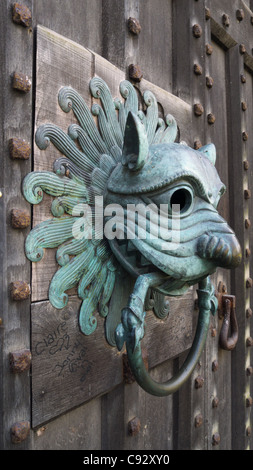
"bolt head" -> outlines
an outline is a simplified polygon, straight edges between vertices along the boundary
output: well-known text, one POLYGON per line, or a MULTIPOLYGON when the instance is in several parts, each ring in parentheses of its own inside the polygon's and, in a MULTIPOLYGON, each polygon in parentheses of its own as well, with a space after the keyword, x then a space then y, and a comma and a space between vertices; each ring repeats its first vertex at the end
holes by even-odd
POLYGON ((129 67, 129 78, 134 81, 136 82, 140 82, 142 80, 143 76, 143 75, 139 66, 140 65, 134 64, 130 64, 129 67))
POLYGON ((137 435, 140 431, 141 427, 141 423, 139 418, 137 416, 130 421, 128 423, 128 434, 133 437, 137 435))
POLYGON ((202 67, 198 64, 194 64, 194 73, 197 75, 202 75, 203 71, 202 67))
POLYGON ((214 124, 216 119, 214 114, 213 113, 209 113, 207 117, 208 123, 209 124, 211 125, 214 124))
POLYGON ((212 363, 212 371, 214 372, 218 370, 218 361, 216 360, 215 359, 212 363))
POLYGON ((195 424, 195 428, 198 428, 202 426, 203 424, 203 416, 200 414, 199 414, 195 417, 194 424, 195 424))
POLYGON ((242 9, 237 9, 236 13, 236 17, 238 21, 242 21, 244 19, 245 13, 244 15, 244 10, 242 9))
POLYGON ((200 103, 196 103, 195 105, 194 103, 194 111, 195 115, 199 117, 200 116, 204 113, 204 108, 200 103))
POLYGON ((204 378, 200 376, 198 376, 195 380, 195 388, 198 389, 203 387, 204 383, 204 378))
POLYGON ((202 27, 198 24, 194 24, 192 29, 193 33, 193 35, 195 38, 199 38, 201 37, 203 32, 202 27))
POLYGON ((218 397, 214 397, 212 402, 212 406, 213 408, 217 408, 219 404, 219 400, 218 397))
POLYGON ((212 445, 214 446, 219 445, 221 438, 220 440, 220 436, 219 433, 215 433, 214 435, 213 433, 212 440, 212 445))
POLYGON ((227 14, 223 14, 222 18, 222 22, 225 27, 228 27, 230 24, 230 19, 228 15, 227 14))
POLYGON ((131 17, 130 17, 127 22, 129 31, 133 34, 135 35, 139 35, 141 31, 141 26, 139 20, 135 18, 131 17))

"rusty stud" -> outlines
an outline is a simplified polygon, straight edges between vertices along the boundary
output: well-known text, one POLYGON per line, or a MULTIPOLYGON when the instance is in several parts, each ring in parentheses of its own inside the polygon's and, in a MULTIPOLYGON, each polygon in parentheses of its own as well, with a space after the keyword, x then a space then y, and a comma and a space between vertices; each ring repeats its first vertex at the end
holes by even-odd
POLYGON ((139 66, 134 64, 130 64, 129 67, 129 78, 134 81, 136 82, 140 82, 142 80, 143 76, 143 75, 139 66))
POLYGON ((211 55, 213 53, 213 49, 212 45, 208 44, 206 44, 206 53, 207 55, 211 55))
POLYGON ((128 28, 131 33, 135 35, 139 35, 141 31, 141 26, 139 20, 135 18, 131 17, 130 17, 127 22, 128 28))
POLYGON ((219 404, 219 400, 218 397, 214 397, 212 401, 212 408, 217 408, 219 404))
POLYGON ((202 67, 198 64, 194 64, 194 73, 197 75, 202 75, 203 71, 202 67))
POLYGON ((220 437, 219 433, 215 433, 212 437, 212 445, 214 446, 219 445, 220 441, 220 437))
POLYGON ((245 228, 248 229, 251 227, 251 223, 250 219, 246 219, 245 222, 245 228))
POLYGON ((32 16, 31 12, 27 6, 18 3, 14 3, 12 13, 12 18, 14 23, 21 25, 25 27, 29 27, 31 26, 32 16))
POLYGON ((249 377, 253 375, 253 367, 252 366, 248 366, 250 367, 247 367, 246 371, 246 375, 249 377))
POLYGON ((12 300, 19 301, 28 299, 30 295, 30 287, 26 282, 22 281, 15 281, 10 284, 10 293, 12 300))
POLYGON ((244 10, 242 9, 237 9, 236 13, 236 17, 238 21, 242 21, 244 18, 244 10))
POLYGON ((252 397, 247 397, 246 400, 246 407, 251 407, 253 403, 253 401, 252 397))
POLYGON ((203 424, 203 416, 201 414, 197 414, 199 415, 196 415, 194 422, 195 428, 198 428, 202 426, 203 424))
POLYGON ((214 114, 213 113, 209 113, 207 117, 208 122, 210 125, 214 124, 216 119, 214 114))
POLYGON ((194 24, 192 28, 193 34, 194 37, 196 38, 200 38, 202 36, 203 30, 202 32, 202 27, 198 24, 194 24))
POLYGON ((204 113, 204 109, 202 105, 200 103, 196 103, 195 105, 194 103, 194 113, 196 116, 200 116, 204 113))
POLYGON ((211 18, 211 10, 209 8, 205 7, 205 19, 208 20, 211 18))
POLYGON ((22 422, 15 423, 11 428, 11 440, 13 444, 18 444, 22 442, 28 438, 30 431, 30 422, 26 421, 22 421, 22 422))
POLYGON ((30 91, 32 83, 28 76, 17 72, 14 72, 12 78, 12 87, 16 90, 24 93, 28 93, 30 91))
POLYGON ((246 311, 246 318, 251 318, 253 313, 251 308, 248 308, 246 311))
POLYGON ((251 250, 248 248, 246 248, 245 252, 246 258, 249 258, 251 255, 251 250))
POLYGON ((217 332, 216 328, 212 327, 214 328, 211 328, 211 337, 216 337, 217 336, 217 332))
POLYGON ((211 76, 207 76, 206 79, 206 85, 208 88, 212 88, 214 83, 214 81, 212 77, 211 76))
POLYGON ((9 140, 9 149, 10 157, 13 159, 26 160, 30 158, 31 152, 31 148, 30 144, 25 141, 26 140, 15 138, 13 138, 9 140))
POLYGON ((243 111, 246 111, 247 109, 247 103, 246 102, 242 102, 241 105, 243 111))
POLYGON ((204 383, 204 378, 200 376, 198 376, 195 380, 195 388, 198 389, 203 387, 204 383))
POLYGON ((244 44, 240 44, 239 48, 240 54, 245 54, 246 50, 246 46, 244 44))
POLYGON ((246 172, 249 168, 249 162, 250 161, 246 160, 243 162, 244 170, 246 170, 246 172))
POLYGON ((253 345, 253 338, 252 337, 248 337, 246 340, 246 346, 248 347, 252 347, 253 345))
POLYGON ((31 359, 32 359, 30 350, 23 349, 25 350, 14 351, 16 352, 11 352, 9 357, 10 361, 10 367, 13 373, 22 373, 30 369, 31 363, 31 359))
POLYGON ((251 436, 251 431, 252 433, 251 428, 249 425, 246 429, 246 436, 249 437, 251 436))
POLYGON ((133 437, 137 435, 140 431, 141 427, 141 423, 139 418, 137 417, 134 418, 128 422, 128 435, 133 437))
POLYGON ((245 131, 242 132, 242 137, 243 141, 247 141, 248 139, 248 133, 245 131))
POLYGON ((246 83, 246 76, 243 74, 241 74, 241 81, 242 83, 246 83))
POLYGON ((244 198, 247 200, 251 198, 251 190, 247 189, 245 190, 244 191, 244 198))
POLYGON ((218 361, 216 360, 215 359, 212 363, 212 371, 214 372, 218 370, 218 361))
POLYGON ((246 286, 247 288, 251 288, 253 284, 253 280, 250 278, 249 277, 246 281, 246 286))
POLYGON ((230 18, 227 14, 223 14, 222 18, 222 22, 225 27, 228 27, 230 24, 230 18))
POLYGON ((196 140, 195 142, 194 140, 194 149, 197 150, 201 148, 202 146, 202 144, 200 140, 196 140))
POLYGON ((30 219, 30 214, 26 211, 21 210, 17 209, 13 209, 11 212, 11 222, 12 228, 19 229, 24 229, 30 226, 31 218, 30 219))

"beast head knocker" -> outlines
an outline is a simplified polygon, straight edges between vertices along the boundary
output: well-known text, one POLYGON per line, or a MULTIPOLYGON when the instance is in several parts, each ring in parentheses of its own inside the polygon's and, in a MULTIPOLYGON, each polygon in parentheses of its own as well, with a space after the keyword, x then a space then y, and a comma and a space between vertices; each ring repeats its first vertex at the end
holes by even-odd
POLYGON ((132 85, 128 81, 121 82, 120 89, 124 102, 112 99, 109 89, 103 80, 96 77, 91 80, 90 89, 93 96, 100 99, 102 106, 94 103, 91 112, 98 117, 99 130, 86 104, 78 93, 70 87, 63 87, 59 93, 59 103, 64 113, 72 109, 80 124, 71 124, 67 135, 57 125, 47 124, 40 126, 36 133, 36 143, 42 149, 46 149, 50 141, 65 155, 54 162, 54 172, 33 172, 26 177, 23 183, 23 191, 26 198, 31 204, 37 204, 42 200, 43 191, 55 197, 51 208, 54 218, 42 223, 31 231, 26 242, 26 254, 31 261, 38 262, 43 256, 44 248, 58 247, 56 257, 60 268, 55 274, 50 285, 49 298, 53 306, 60 309, 66 305, 68 300, 66 290, 78 284, 78 295, 83 300, 79 315, 80 329, 85 334, 90 334, 95 330, 97 322, 94 312, 98 311, 105 318, 108 314, 108 303, 113 291, 118 263, 136 279, 135 287, 127 305, 122 312, 121 321, 115 332, 115 341, 119 350, 126 344, 130 365, 138 383, 150 393, 161 396, 176 391, 191 374, 204 347, 209 324, 210 312, 215 314, 217 303, 209 276, 219 267, 234 268, 241 262, 241 249, 234 233, 217 211, 219 201, 225 189, 215 168, 216 152, 214 145, 209 144, 196 151, 183 143, 175 143, 178 131, 176 120, 170 114, 165 120, 158 118, 158 107, 154 95, 148 91, 143 96, 146 112, 139 111, 137 95, 132 85), (143 364, 140 344, 144 334, 145 300, 148 290, 152 289, 161 295, 179 296, 198 283, 199 320, 195 338, 190 352, 179 373, 166 383, 158 384, 149 375, 143 364))

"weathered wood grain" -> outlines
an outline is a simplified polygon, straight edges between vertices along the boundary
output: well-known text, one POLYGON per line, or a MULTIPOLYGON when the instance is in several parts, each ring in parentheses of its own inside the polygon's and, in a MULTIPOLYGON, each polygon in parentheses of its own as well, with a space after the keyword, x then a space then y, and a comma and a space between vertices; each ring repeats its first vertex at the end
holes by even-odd
MULTIPOLYGON (((80 332, 78 322, 78 312, 81 302, 75 297, 69 299, 69 305, 60 311, 53 308, 49 302, 32 303, 32 345, 33 369, 32 377, 33 399, 33 426, 35 427, 70 409, 111 390, 123 381, 122 353, 119 353, 115 347, 109 346, 104 337, 104 320, 97 316, 98 322, 97 330, 90 336, 85 336, 80 332)), ((192 303, 192 295, 190 291, 182 300, 171 299, 171 312, 166 320, 158 320, 151 311, 147 316, 146 334, 143 340, 143 345, 148 351, 149 368, 152 368, 157 365, 189 348, 192 341, 192 321, 191 317, 192 303)))

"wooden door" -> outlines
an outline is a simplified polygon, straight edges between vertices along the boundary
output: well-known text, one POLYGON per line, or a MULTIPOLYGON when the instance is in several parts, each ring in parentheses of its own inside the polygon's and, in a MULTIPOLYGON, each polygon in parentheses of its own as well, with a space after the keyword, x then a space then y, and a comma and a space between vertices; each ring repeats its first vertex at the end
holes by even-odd
MULTIPOLYGON (((251 173, 252 79, 253 63, 250 39, 252 33, 253 15, 251 2, 205 0, 149 0, 144 3, 137 0, 105 0, 81 1, 26 1, 28 10, 17 11, 8 0, 2 13, 1 74, 4 92, 1 98, 1 114, 3 162, 0 205, 2 214, 1 257, 3 268, 1 288, 1 335, 2 351, 1 408, 1 444, 4 449, 109 450, 252 449, 252 414, 251 410, 252 382, 251 257, 251 173), (41 152, 34 142, 34 134, 40 123, 53 122, 67 131, 70 115, 62 114, 57 101, 57 94, 60 86, 69 85, 78 90, 90 107, 89 81, 95 74, 106 81, 114 97, 119 96, 119 83, 128 77, 131 63, 140 66, 142 78, 139 82, 132 80, 140 99, 145 89, 150 89, 158 99, 160 115, 173 114, 179 123, 181 139, 194 149, 212 141, 217 147, 217 170, 228 189, 219 206, 219 211, 236 232, 242 246, 243 260, 239 268, 231 272, 219 269, 212 279, 216 289, 221 282, 229 293, 236 295, 239 341, 233 353, 219 348, 219 336, 222 320, 216 315, 212 320, 205 350, 191 378, 177 394, 164 398, 151 397, 137 385, 127 370, 125 356, 107 343, 104 337, 104 323, 101 318, 94 336, 83 338, 78 329, 77 314, 80 303, 75 291, 71 290, 68 307, 59 312, 48 301, 48 284, 56 268, 54 250, 48 250, 42 262, 29 264, 24 252, 24 243, 31 227, 51 216, 49 196, 31 211, 21 192, 21 181, 30 170, 50 170, 56 154, 52 146, 41 152), (23 281, 31 287, 31 294, 27 299, 25 289, 12 296, 16 281, 23 281), (139 20, 142 31, 137 35, 129 30, 127 21, 130 16, 139 20), (15 218, 17 209, 25 213, 26 223, 20 223, 20 214, 15 218), (24 74, 22 85, 16 79, 24 74)), ((145 347, 151 372, 161 382, 175 373, 191 345, 198 312, 195 307, 195 289, 191 289, 183 298, 170 300, 170 312, 167 320, 157 320, 152 312, 148 313, 145 347)), ((131 279, 122 272, 109 308, 119 310, 124 306, 131 288, 131 279)))

